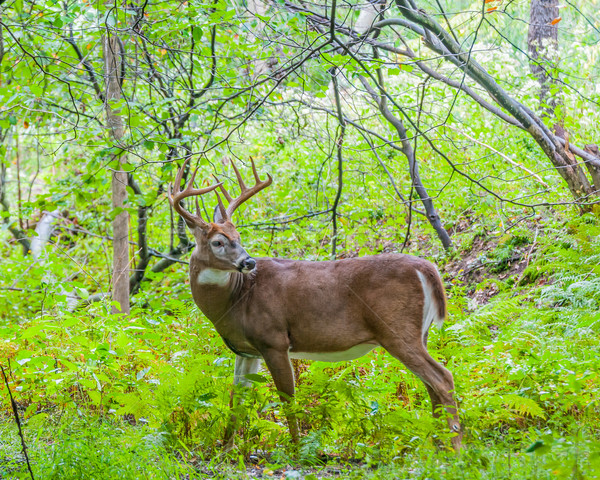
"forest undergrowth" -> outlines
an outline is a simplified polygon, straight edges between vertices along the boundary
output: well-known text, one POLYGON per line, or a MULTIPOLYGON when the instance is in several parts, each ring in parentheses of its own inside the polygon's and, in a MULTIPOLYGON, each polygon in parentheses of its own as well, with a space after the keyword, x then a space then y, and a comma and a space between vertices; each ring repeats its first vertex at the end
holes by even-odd
MULTIPOLYGON (((431 332, 429 346, 432 355, 453 372, 465 435, 464 448, 459 457, 445 448, 449 441, 443 422, 431 418, 429 398, 420 381, 382 349, 349 363, 296 363, 297 408, 303 434, 299 448, 291 445, 269 374, 264 371, 252 378, 256 386, 234 410, 245 421, 233 451, 225 453, 221 443, 230 408, 233 356, 190 300, 183 267, 179 277, 167 277, 139 294, 130 318, 109 315, 109 305, 97 302, 74 314, 47 307, 25 321, 2 325, 1 357, 10 359, 8 376, 23 425, 23 432, 35 478, 326 478, 598 478, 600 474, 599 348, 600 302, 600 222, 594 213, 568 219, 558 212, 546 211, 501 235, 491 236, 484 223, 465 218, 455 234, 457 247, 448 255, 427 247, 428 239, 412 243, 412 252, 427 256, 438 264, 448 289, 449 317, 443 328, 431 332)), ((0 478, 29 478, 12 411, 3 385, 0 424, 0 478)), ((10 316, 11 305, 5 305, 4 318, 10 316)))

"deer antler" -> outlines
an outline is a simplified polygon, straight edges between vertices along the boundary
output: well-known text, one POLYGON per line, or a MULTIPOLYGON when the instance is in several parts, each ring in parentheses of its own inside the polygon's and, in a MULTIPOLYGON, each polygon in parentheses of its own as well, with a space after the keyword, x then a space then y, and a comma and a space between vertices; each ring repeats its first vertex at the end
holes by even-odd
POLYGON ((240 173, 233 160, 230 159, 230 161, 235 173, 242 193, 236 198, 234 200, 223 186, 221 181, 218 185, 222 193, 228 202, 228 206, 226 210, 218 194, 217 194, 219 206, 223 220, 231 220, 232 215, 239 206, 254 195, 271 184, 273 179, 268 173, 267 175, 267 179, 263 181, 259 178, 254 161, 251 156, 250 159, 253 173, 256 183, 253 187, 249 188, 244 183, 240 173))
POLYGON ((167 194, 168 199, 174 210, 182 216, 190 226, 194 225, 204 229, 208 227, 208 223, 201 217, 198 200, 198 196, 205 194, 214 190, 218 187, 222 187, 222 183, 218 183, 205 188, 197 189, 193 188, 193 184, 198 170, 197 168, 193 173, 190 180, 184 190, 181 190, 181 183, 186 165, 189 159, 186 159, 176 175, 174 184, 171 185, 167 194), (196 202, 196 216, 187 211, 180 203, 184 199, 194 195, 196 202))

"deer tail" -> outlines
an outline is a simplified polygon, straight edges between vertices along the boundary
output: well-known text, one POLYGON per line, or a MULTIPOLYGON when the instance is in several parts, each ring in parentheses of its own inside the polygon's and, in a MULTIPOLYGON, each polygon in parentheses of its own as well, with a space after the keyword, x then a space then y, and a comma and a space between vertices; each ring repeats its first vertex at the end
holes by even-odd
POLYGON ((426 344, 428 331, 432 323, 435 323, 438 328, 441 327, 446 317, 447 312, 445 291, 440 274, 432 264, 428 264, 426 268, 422 268, 416 271, 421 283, 424 297, 423 304, 422 335, 424 344, 426 344))

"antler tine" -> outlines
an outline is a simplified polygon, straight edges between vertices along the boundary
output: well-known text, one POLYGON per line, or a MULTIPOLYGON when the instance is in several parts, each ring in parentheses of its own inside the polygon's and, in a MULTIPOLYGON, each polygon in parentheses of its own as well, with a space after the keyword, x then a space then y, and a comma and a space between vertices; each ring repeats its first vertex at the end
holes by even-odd
MULTIPOLYGON (((183 176, 184 171, 188 160, 186 159, 181 167, 178 171, 175 178, 174 184, 171 184, 170 187, 171 193, 173 193, 175 185, 177 189, 177 193, 181 192, 181 183, 183 176)), ((169 199, 172 200, 171 196, 169 199)))
POLYGON ((241 204, 263 189, 269 186, 272 182, 272 177, 267 173, 267 180, 261 181, 257 172, 256 167, 252 158, 250 158, 254 177, 257 183, 253 187, 249 188, 245 185, 241 177, 241 175, 233 160, 230 160, 235 172, 242 193, 237 198, 233 199, 228 195, 223 187, 220 187, 229 202, 228 208, 226 210, 226 215, 227 219, 231 219, 231 217, 235 211, 241 204))
POLYGON ((233 168, 237 178, 237 180, 242 192, 244 192, 247 188, 243 181, 242 177, 236 165, 233 160, 234 159, 230 159, 230 162, 233 168))
MULTIPOLYGON (((232 202, 232 198, 222 184, 220 185, 220 189, 226 199, 227 199, 228 203, 230 203, 232 202)), ((218 181, 219 181, 218 177, 214 174, 213 173, 213 177, 218 181)))
POLYGON ((222 182, 203 188, 198 189, 192 188, 198 169, 194 171, 186 187, 182 191, 181 184, 183 173, 187 164, 188 160, 186 159, 176 175, 175 181, 175 185, 171 185, 170 192, 168 196, 169 201, 175 210, 187 221, 188 225, 195 225, 205 229, 209 225, 201 216, 197 197, 214 190, 218 187, 222 186, 222 182), (195 216, 181 206, 180 202, 184 199, 191 196, 196 196, 196 202, 197 212, 195 216))
MULTIPOLYGON (((221 216, 224 220, 227 219, 227 213, 222 201, 221 198, 217 192, 215 192, 218 202, 218 206, 221 216)), ((223 189, 223 187, 220 188, 223 189)))
POLYGON ((188 190, 191 191, 195 190, 193 188, 192 189, 198 169, 197 167, 193 172, 190 179, 182 193, 184 193, 188 191, 188 190))
POLYGON ((256 168, 255 163, 252 157, 250 157, 251 164, 254 177, 257 183, 258 183, 261 181, 257 172, 256 168))

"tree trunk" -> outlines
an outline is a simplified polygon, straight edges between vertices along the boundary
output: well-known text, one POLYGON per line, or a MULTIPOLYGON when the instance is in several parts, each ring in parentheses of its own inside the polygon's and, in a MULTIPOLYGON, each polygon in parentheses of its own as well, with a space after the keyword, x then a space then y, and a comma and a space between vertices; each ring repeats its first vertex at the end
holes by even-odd
MULTIPOLYGON (((277 63, 277 57, 272 57, 270 58, 258 58, 253 61, 254 69, 251 75, 252 80, 262 76, 268 74, 270 69, 277 63)), ((260 16, 265 17, 268 9, 267 4, 261 0, 248 0, 247 5, 247 10, 253 17, 260 16)), ((262 20, 259 20, 254 27, 251 27, 249 38, 250 41, 255 41, 259 39, 264 30, 264 24, 262 20)))
POLYGON ((359 16, 353 28, 357 33, 364 34, 370 31, 380 15, 382 10, 385 6, 385 2, 378 0, 370 0, 361 5, 359 16))
MULTIPOLYGON (((121 99, 121 93, 124 53, 123 44, 115 34, 108 32, 103 39, 104 69, 106 84, 105 104, 107 117, 107 121, 111 136, 115 145, 119 145, 124 133, 123 121, 119 111, 112 108, 110 103, 121 99)), ((129 231, 129 213, 125 210, 121 210, 115 217, 113 221, 113 250, 112 299, 119 304, 121 313, 129 314, 129 247, 128 243, 129 231)), ((127 172, 117 169, 112 172, 112 204, 114 210, 123 209, 127 195, 126 187, 128 182, 127 172)), ((125 163, 127 158, 123 155, 118 155, 119 164, 125 163)), ((113 313, 118 313, 117 309, 113 306, 113 313)))
MULTIPOLYGON (((594 188, 596 192, 600 192, 600 166, 595 165, 589 162, 585 162, 587 167, 594 184, 593 188, 594 188)), ((594 144, 585 145, 585 151, 591 154, 596 158, 600 159, 600 151, 598 146, 594 144)))
POLYGON ((551 75, 556 66, 558 53, 558 32, 557 23, 551 24, 559 17, 558 0, 531 0, 530 7, 530 18, 528 36, 528 50, 530 57, 529 63, 532 74, 536 77, 540 85, 540 109, 542 117, 552 117, 558 101, 558 92, 551 92, 551 87, 558 88, 557 79, 551 75))
MULTIPOLYGON (((532 74, 537 78, 540 87, 539 94, 539 108, 542 119, 553 119, 556 114, 556 108, 560 101, 559 85, 556 75, 552 76, 552 71, 556 69, 558 57, 558 21, 559 15, 558 0, 531 0, 530 7, 530 18, 528 36, 528 50, 530 57, 529 63, 532 74)), ((595 194, 583 170, 569 149, 568 138, 562 126, 562 121, 557 117, 554 127, 555 134, 567 141, 564 149, 558 144, 554 157, 554 165, 569 187, 575 199, 584 199, 595 194)), ((588 208, 581 206, 582 211, 588 208)))

